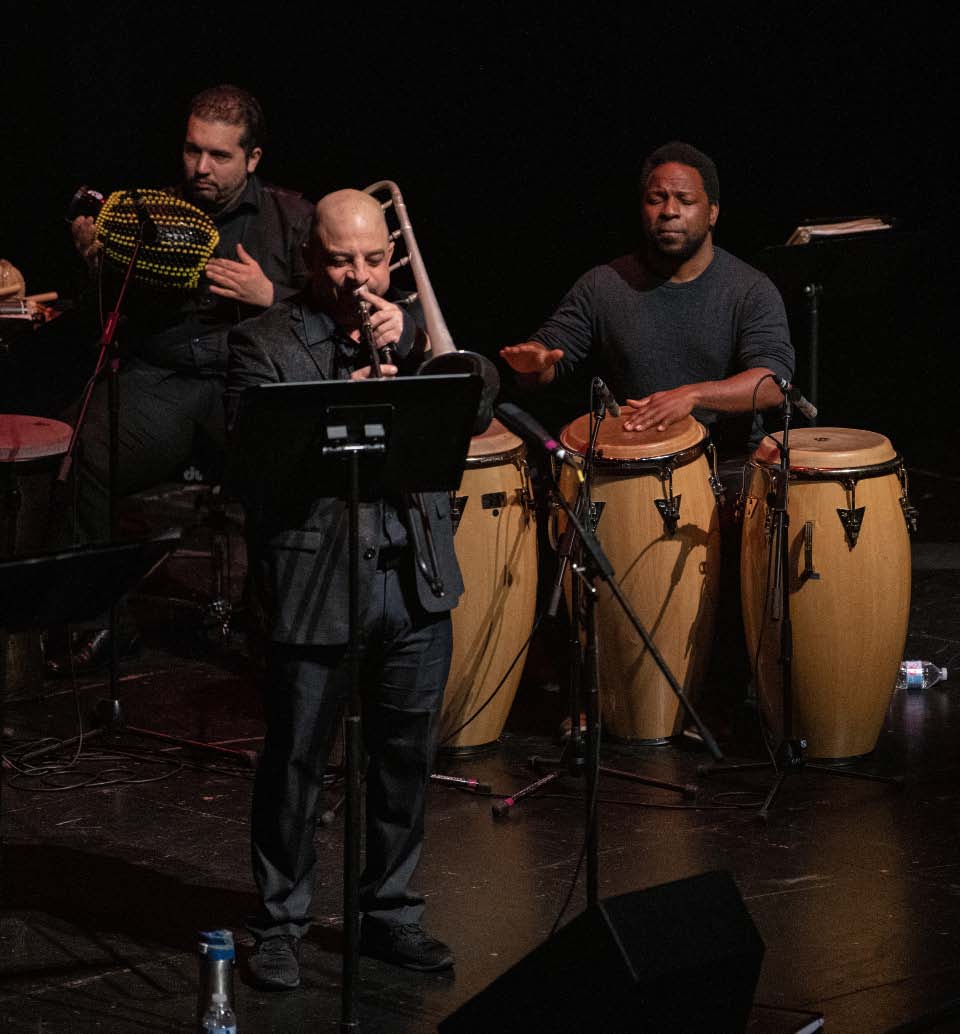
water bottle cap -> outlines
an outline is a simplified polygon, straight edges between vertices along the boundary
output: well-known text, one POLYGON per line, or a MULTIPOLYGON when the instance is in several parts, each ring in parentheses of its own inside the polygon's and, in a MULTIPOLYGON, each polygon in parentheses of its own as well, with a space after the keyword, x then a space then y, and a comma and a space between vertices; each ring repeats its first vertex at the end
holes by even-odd
POLYGON ((235 956, 235 950, 233 944, 213 944, 201 943, 199 946, 199 954, 213 961, 234 960, 235 956))
POLYGON ((229 929, 217 929, 208 931, 201 931, 198 936, 201 942, 212 944, 226 944, 233 945, 234 941, 233 932, 229 929))

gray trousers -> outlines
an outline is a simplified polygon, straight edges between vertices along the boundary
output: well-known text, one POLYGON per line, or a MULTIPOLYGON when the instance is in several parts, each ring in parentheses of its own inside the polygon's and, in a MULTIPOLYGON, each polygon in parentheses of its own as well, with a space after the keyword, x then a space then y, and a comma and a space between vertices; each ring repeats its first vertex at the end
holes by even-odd
MULTIPOLYGON (((360 910, 365 916, 387 923, 420 922, 425 900, 409 887, 422 851, 425 803, 435 749, 438 717, 450 664, 452 641, 450 614, 429 615, 422 611, 396 570, 377 572, 363 626, 365 648, 361 680, 363 738, 368 760, 366 772, 365 866, 360 878, 360 910)), ((322 801, 322 780, 340 709, 350 693, 350 676, 345 647, 319 647, 273 644, 265 698, 267 732, 255 780, 252 813, 252 869, 261 900, 260 912, 247 925, 260 938, 282 934, 303 936, 311 922, 310 909, 317 869, 316 822, 322 801)))

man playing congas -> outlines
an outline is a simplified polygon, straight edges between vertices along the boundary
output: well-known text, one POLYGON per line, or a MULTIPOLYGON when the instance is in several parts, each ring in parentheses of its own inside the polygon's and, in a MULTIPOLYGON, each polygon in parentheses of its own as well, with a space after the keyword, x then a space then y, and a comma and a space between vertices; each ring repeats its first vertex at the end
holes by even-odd
MULTIPOLYGON (((752 426, 748 413, 780 404, 783 393, 768 374, 791 380, 794 360, 784 305, 777 289, 766 276, 712 243, 719 210, 719 179, 712 159, 688 144, 673 141, 658 148, 645 160, 641 173, 641 244, 635 251, 589 270, 574 284, 553 314, 528 341, 501 349, 500 355, 517 376, 521 388, 554 385, 558 391, 584 373, 601 377, 625 410, 620 420, 607 421, 608 455, 640 470, 649 458, 683 452, 697 435, 696 421, 707 426, 724 464, 720 472, 736 490, 747 451, 763 437, 759 416, 752 426), (631 453, 630 438, 636 438, 635 456, 631 453)), ((715 598, 707 608, 697 601, 712 595, 716 580, 716 521, 706 511, 693 518, 691 487, 686 487, 680 531, 663 532, 656 520, 635 543, 622 541, 650 516, 651 508, 638 500, 618 499, 621 512, 607 518, 607 547, 625 547, 630 556, 649 558, 672 538, 671 551, 656 562, 667 571, 679 548, 687 578, 699 562, 707 581, 688 587, 690 621, 698 624, 701 639, 710 639, 715 598)), ((724 589, 735 597, 721 609, 721 621, 738 616, 737 581, 739 530, 733 521, 724 521, 724 589)), ((657 720, 623 731, 631 739, 659 738, 672 728, 673 718, 657 704, 657 720)), ((703 664, 691 664, 683 629, 675 651, 690 679, 697 679, 703 664)), ((739 621, 717 638, 723 643, 741 638, 739 621)), ((678 594, 662 584, 655 591, 676 604, 678 594)), ((665 615, 652 598, 650 614, 662 624, 665 615)), ((630 576, 640 579, 640 559, 629 564, 630 576)), ((746 675, 746 656, 729 658, 746 675)), ((619 471, 611 468, 606 475, 619 482, 619 471)), ((677 485, 662 502, 671 505, 677 485)), ((648 494, 649 485, 638 486, 639 495, 648 494)))
MULTIPOLYGON (((766 276, 712 243, 719 210, 719 183, 714 161, 689 144, 673 142, 656 149, 645 161, 641 173, 643 241, 636 251, 589 270, 575 283, 552 316, 527 342, 503 348, 499 354, 530 388, 560 381, 587 363, 629 410, 622 427, 628 431, 661 430, 691 414, 722 433, 726 416, 779 405, 783 395, 771 379, 761 380, 769 372, 791 380, 795 359, 780 293, 766 276)), ((748 442, 731 429, 729 434, 715 434, 724 455, 744 452, 748 442)))

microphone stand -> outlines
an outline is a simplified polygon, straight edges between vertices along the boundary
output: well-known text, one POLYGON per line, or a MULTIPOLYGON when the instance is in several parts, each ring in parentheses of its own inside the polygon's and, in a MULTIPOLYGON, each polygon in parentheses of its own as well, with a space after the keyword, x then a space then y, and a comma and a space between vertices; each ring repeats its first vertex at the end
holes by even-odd
MULTIPOLYGON (((108 394, 108 464, 109 532, 111 544, 119 540, 119 468, 120 360, 116 337, 122 307, 143 246, 156 240, 157 229, 149 215, 141 218, 138 210, 138 231, 114 306, 104 324, 98 344, 99 351, 94 370, 87 384, 70 440, 56 479, 58 485, 64 485, 71 473, 79 440, 95 387, 106 365, 108 394)), ((125 727, 128 732, 153 738, 172 744, 210 752, 216 756, 235 761, 248 768, 256 765, 256 753, 250 750, 236 749, 173 736, 149 729, 126 726, 119 696, 119 644, 118 629, 119 599, 113 599, 109 609, 108 625, 110 642, 108 675, 109 699, 100 701, 95 712, 102 725, 83 734, 85 738, 104 731, 116 732, 125 727)), ((138 196, 133 199, 142 205, 138 196)))
POLYGON ((780 624, 780 645, 778 661, 781 677, 782 732, 780 742, 769 762, 751 762, 736 764, 711 764, 698 767, 698 775, 707 776, 715 773, 765 768, 772 762, 776 776, 755 819, 766 824, 772 806, 789 774, 800 771, 805 766, 837 776, 898 784, 902 782, 899 778, 882 776, 849 770, 841 770, 805 761, 806 740, 795 735, 793 711, 793 638, 790 611, 790 560, 788 490, 790 477, 789 436, 793 407, 790 392, 780 386, 784 397, 782 443, 779 448, 780 458, 774 492, 768 498, 772 520, 768 565, 773 575, 767 602, 771 620, 780 624))
POLYGON ((571 584, 571 650, 570 737, 558 759, 532 757, 531 764, 536 768, 552 766, 554 770, 493 806, 494 818, 504 819, 519 800, 536 792, 558 779, 566 769, 571 775, 586 769, 587 845, 588 898, 592 904, 597 900, 597 810, 595 806, 597 780, 600 775, 607 775, 680 793, 687 799, 694 799, 698 790, 694 784, 680 785, 601 765, 599 758, 600 727, 598 641, 596 611, 597 579, 604 581, 647 648, 698 731, 704 744, 717 762, 723 760, 723 755, 713 736, 702 721, 621 590, 612 566, 593 533, 586 525, 585 515, 589 514, 589 489, 593 457, 600 424, 605 417, 605 408, 601 401, 594 409, 594 423, 584 463, 584 478, 575 508, 570 506, 550 472, 546 476, 551 494, 567 516, 568 523, 558 550, 561 560, 549 613, 555 617, 561 593, 565 569, 569 565, 575 577, 571 584), (585 648, 580 645, 580 591, 585 593, 585 648), (586 740, 585 750, 580 730, 581 701, 585 702, 586 740), (580 563, 572 563, 575 548, 579 550, 580 563))
MULTIPOLYGON (((109 454, 108 463, 109 533, 111 542, 118 540, 119 524, 119 354, 115 339, 121 311, 145 238, 145 227, 143 221, 138 221, 138 232, 115 303, 104 324, 98 344, 99 352, 93 373, 86 387, 70 441, 57 477, 57 484, 65 484, 71 472, 79 439, 94 390, 106 365, 108 372, 108 400, 109 454)), ((108 728, 114 729, 123 724, 118 687, 118 670, 119 652, 117 631, 118 605, 116 600, 111 603, 108 624, 110 638, 109 671, 110 698, 99 710, 108 728)), ((67 650, 71 650, 68 636, 67 650)))

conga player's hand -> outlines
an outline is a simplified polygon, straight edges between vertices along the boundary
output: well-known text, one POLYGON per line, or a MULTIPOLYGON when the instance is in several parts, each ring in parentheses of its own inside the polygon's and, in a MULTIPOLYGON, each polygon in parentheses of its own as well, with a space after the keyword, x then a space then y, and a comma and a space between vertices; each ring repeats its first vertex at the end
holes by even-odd
POLYGON ((622 427, 626 431, 664 430, 670 425, 689 415, 697 404, 696 392, 693 386, 682 387, 654 393, 640 400, 627 399, 625 408, 630 411, 626 414, 622 427))
POLYGON ((545 375, 552 374, 554 366, 564 357, 564 352, 559 349, 548 349, 542 344, 535 342, 528 342, 502 348, 499 354, 513 371, 522 375, 545 375))

